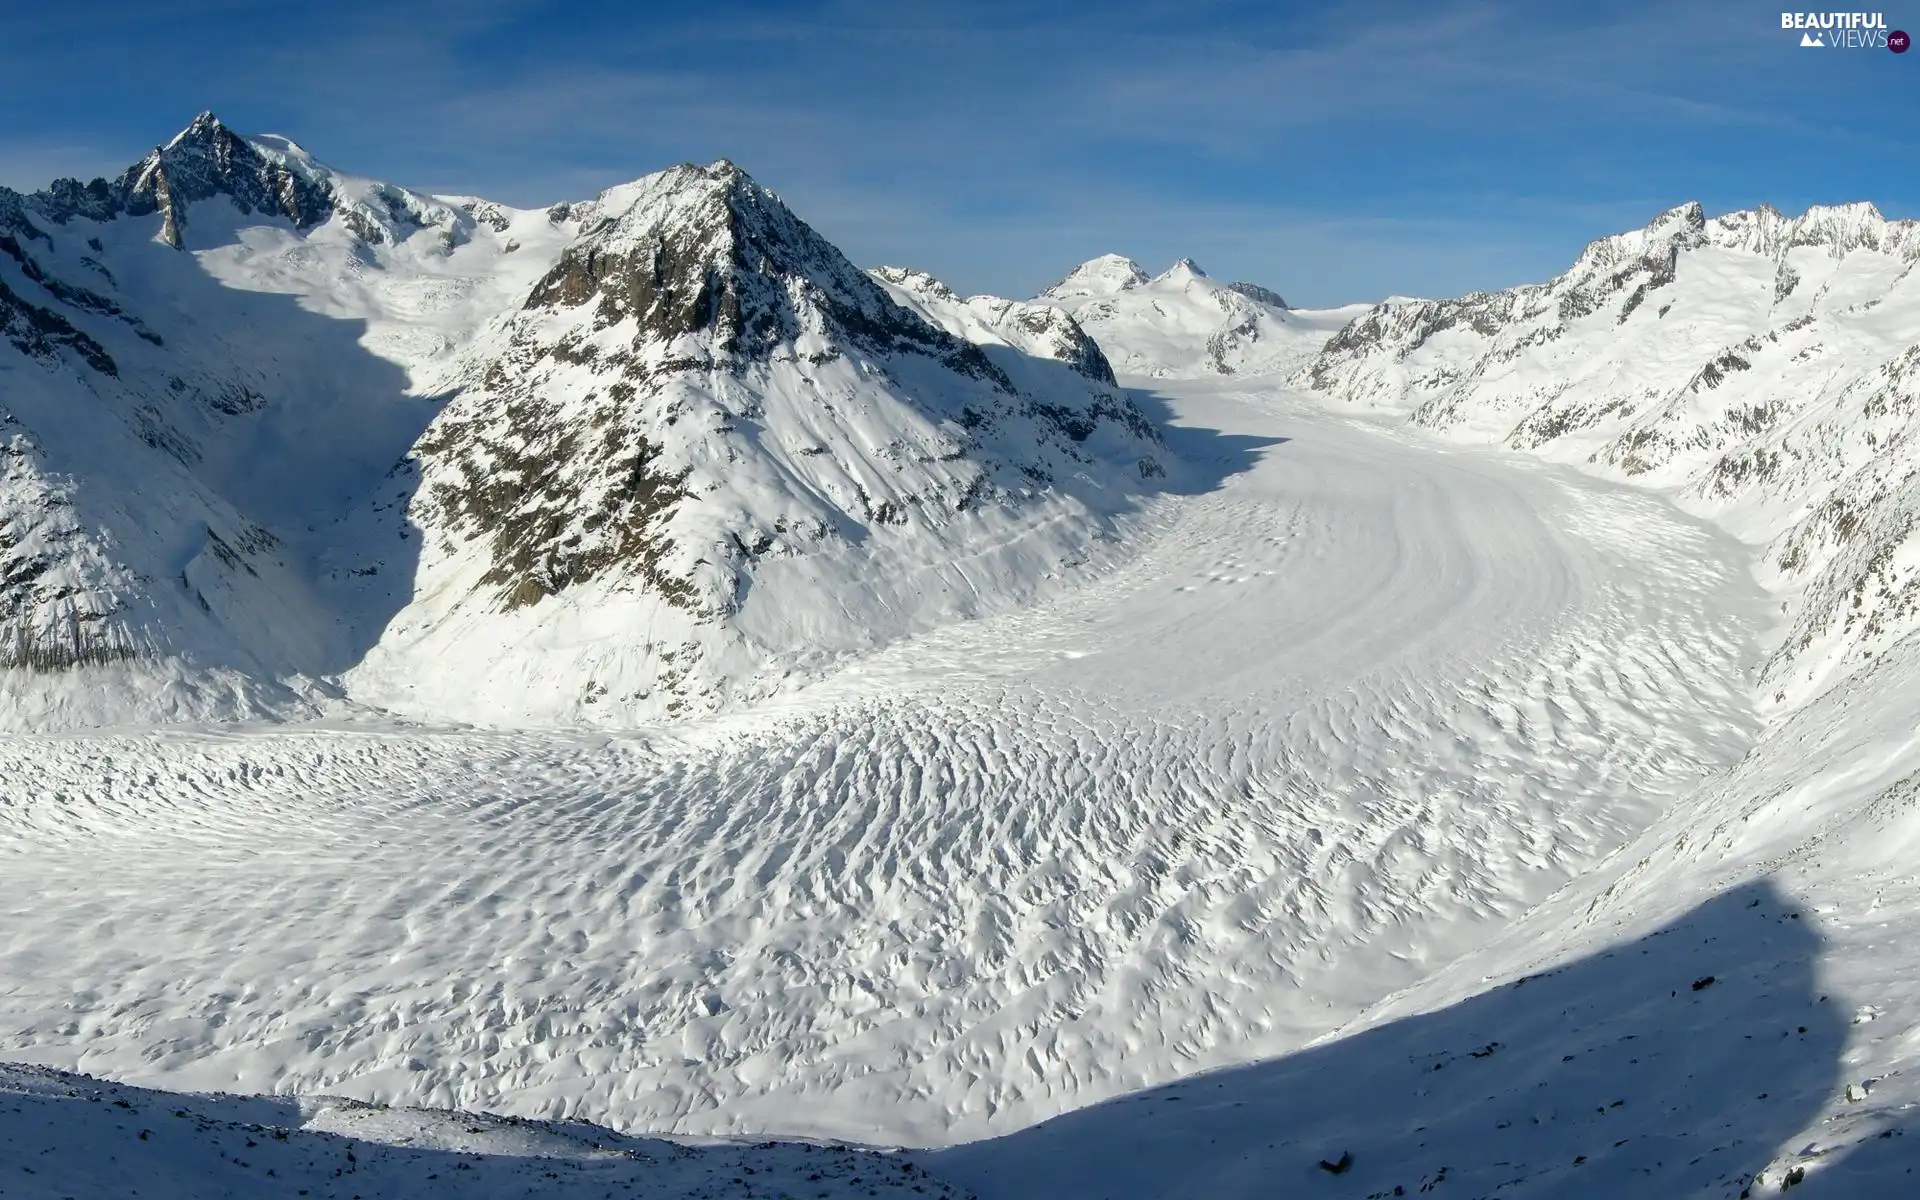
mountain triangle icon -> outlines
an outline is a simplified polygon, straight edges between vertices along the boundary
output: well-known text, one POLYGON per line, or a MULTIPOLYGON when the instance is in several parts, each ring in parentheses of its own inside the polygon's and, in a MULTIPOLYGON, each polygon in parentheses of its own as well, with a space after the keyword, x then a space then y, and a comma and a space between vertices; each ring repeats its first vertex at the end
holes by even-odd
POLYGON ((1824 42, 1821 35, 1815 34, 1811 32, 1804 33, 1800 46, 1805 47, 1824 47, 1824 42))

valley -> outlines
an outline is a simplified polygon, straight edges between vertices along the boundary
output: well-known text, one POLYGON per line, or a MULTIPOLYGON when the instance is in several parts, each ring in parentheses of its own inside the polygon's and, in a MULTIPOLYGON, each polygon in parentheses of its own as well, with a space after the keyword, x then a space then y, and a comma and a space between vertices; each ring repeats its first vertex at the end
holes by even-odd
POLYGON ((1270 288, 1101 255, 1028 300, 962 295, 914 267, 859 267, 732 161, 680 165, 544 210, 424 193, 334 170, 284 136, 241 137, 208 112, 115 178, 0 194, 0 1064, 0 1193, 196 1195, 211 1171, 236 1195, 486 1194, 1107 1196, 1382 1195, 1908 1194, 1903 1139, 1920 1096, 1908 963, 1920 910, 1904 864, 1915 837, 1920 540, 1914 225, 1860 205, 1708 215, 1689 204, 1592 243, 1551 281, 1452 298, 1297 310, 1270 288))
POLYGON ((34 900, 0 927, 0 1055, 172 1087, 314 1094, 592 1121, 681 1134, 796 1134, 884 1144, 941 1144, 995 1133, 1190 1072, 1294 1050, 1463 953, 1627 840, 1706 774, 1735 762, 1757 730, 1743 686, 1765 615, 1733 544, 1637 492, 1320 413, 1281 392, 1202 384, 1170 389, 1173 449, 1218 486, 1151 505, 1126 535, 1136 554, 1016 615, 965 623, 909 640, 755 710, 651 733, 513 732, 357 723, 10 738, 3 746, 5 872, 34 900))

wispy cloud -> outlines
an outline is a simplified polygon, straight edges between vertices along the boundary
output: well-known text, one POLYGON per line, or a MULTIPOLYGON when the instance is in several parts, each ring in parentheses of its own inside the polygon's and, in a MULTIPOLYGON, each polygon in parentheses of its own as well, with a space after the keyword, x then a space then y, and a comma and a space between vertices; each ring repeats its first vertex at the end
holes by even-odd
POLYGON ((1911 211, 1920 198, 1901 98, 1909 62, 1804 54, 1779 35, 1776 16, 1710 0, 1606 0, 1581 7, 1381 0, 1370 6, 1257 0, 1114 0, 1095 12, 1076 0, 823 0, 729 0, 673 11, 572 0, 430 0, 396 5, 340 0, 318 21, 310 13, 224 0, 182 0, 161 10, 112 0, 0 14, 0 102, 39 119, 0 148, 0 178, 30 182, 116 167, 206 105, 244 127, 287 133, 346 169, 529 205, 582 195, 675 161, 734 157, 864 261, 912 260, 971 290, 1031 291, 1084 255, 1115 249, 1157 262, 1189 252, 1222 273, 1252 276, 1304 301, 1490 286, 1551 273, 1587 240, 1688 198, 1723 204, 1871 196, 1890 212, 1911 211))

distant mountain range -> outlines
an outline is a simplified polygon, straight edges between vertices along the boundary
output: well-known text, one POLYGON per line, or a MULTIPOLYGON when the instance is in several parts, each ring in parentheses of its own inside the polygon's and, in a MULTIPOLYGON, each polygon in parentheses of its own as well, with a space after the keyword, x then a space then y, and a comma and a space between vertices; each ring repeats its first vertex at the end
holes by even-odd
POLYGON ((845 655, 938 623, 1016 604, 1111 545, 1115 518, 1175 466, 1126 378, 1285 377, 1337 405, 1405 413, 1413 422, 1665 486, 1767 549, 1768 570, 1804 589, 1765 676, 1781 703, 1803 698, 1920 624, 1914 433, 1919 232, 1864 205, 1707 217, 1693 204, 1593 244, 1555 280, 1496 293, 1309 312, 1256 284, 1216 282, 1188 259, 1155 276, 1118 255, 1091 259, 1031 301, 959 296, 924 272, 894 266, 862 271, 731 162, 678 167, 545 211, 432 195, 332 170, 285 137, 243 137, 206 113, 113 180, 62 180, 33 195, 0 189, 0 664, 13 673, 0 722, 29 725, 309 712, 348 702, 449 719, 619 722, 691 714, 762 696, 845 655))
POLYGON ((1106 350, 1121 372, 1143 376, 1180 377, 1283 374, 1291 372, 1316 353, 1328 337, 1367 306, 1361 305, 1329 310, 1294 310, 1276 292, 1252 283, 1218 283, 1191 261, 1183 258, 1162 274, 1150 277, 1139 264, 1115 254, 1087 261, 1036 298, 1071 313, 1106 350))

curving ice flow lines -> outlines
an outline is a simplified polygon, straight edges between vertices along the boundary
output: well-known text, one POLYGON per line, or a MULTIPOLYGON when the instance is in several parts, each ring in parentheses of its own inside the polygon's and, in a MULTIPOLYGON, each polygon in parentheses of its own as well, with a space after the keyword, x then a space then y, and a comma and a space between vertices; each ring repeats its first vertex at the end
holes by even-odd
POLYGON ((1263 441, 1247 468, 1141 515, 1127 565, 1024 613, 939 630, 750 713, 624 736, 360 725, 0 739, 0 1055, 176 1088, 329 1093, 692 1133, 754 1131, 938 1144, 998 1132, 1154 1082, 1299 1046, 1461 954, 1645 826, 1691 781, 1739 757, 1755 731, 1743 676, 1763 614, 1739 547, 1652 498, 1550 469, 1313 414, 1282 396, 1185 384, 1170 396, 1184 425, 1263 441))

